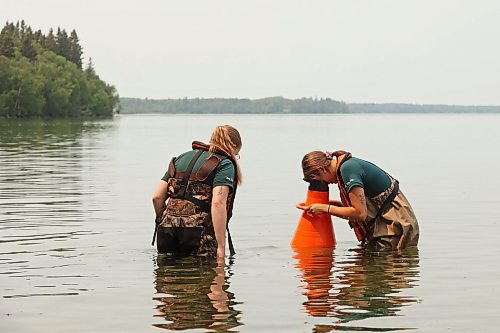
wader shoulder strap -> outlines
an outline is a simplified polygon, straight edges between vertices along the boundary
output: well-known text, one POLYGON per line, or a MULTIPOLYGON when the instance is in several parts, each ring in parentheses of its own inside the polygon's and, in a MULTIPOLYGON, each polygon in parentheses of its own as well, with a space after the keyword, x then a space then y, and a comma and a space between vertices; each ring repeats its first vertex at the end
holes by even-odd
MULTIPOLYGON (((340 170, 342 164, 348 160, 353 156, 348 152, 336 158, 337 159, 337 164, 335 172, 337 176, 338 184, 339 189, 342 202, 345 206, 351 206, 351 202, 347 191, 344 184, 340 170)), ((369 230, 367 222, 354 220, 349 220, 349 225, 354 231, 356 238, 363 243, 364 243, 368 236, 369 230)))
MULTIPOLYGON (((215 169, 220 162, 224 157, 216 155, 211 155, 200 167, 196 174, 192 174, 192 168, 187 170, 186 171, 183 176, 183 181, 185 176, 189 179, 199 181, 205 181, 208 177, 215 169)), ((211 205, 201 200, 189 195, 185 194, 182 198, 192 202, 192 203, 196 205, 204 211, 210 213, 211 209, 211 205)), ((204 150, 200 149, 199 151, 201 152, 204 150)))
POLYGON ((228 224, 229 224, 229 220, 227 220, 226 224, 226 228, 228 236, 228 244, 230 252, 231 257, 232 256, 236 253, 234 248, 232 240, 229 229, 228 224))
POLYGON ((236 197, 238 179, 237 181, 237 165, 235 161, 231 158, 229 158, 233 164, 235 168, 235 178, 233 182, 233 190, 227 210, 227 217, 226 228, 228 236, 228 242, 230 253, 231 257, 232 256, 236 253, 234 248, 229 229, 229 222, 232 216, 232 214, 234 202, 235 197, 236 197))
MULTIPOLYGON (((206 180, 219 164, 219 163, 227 157, 215 154, 212 154, 202 165, 198 171, 195 175, 191 176, 191 179, 194 179, 198 181, 202 181, 206 180)), ((232 256, 236 253, 233 244, 231 236, 229 229, 229 221, 231 217, 232 213, 232 205, 233 201, 229 198, 227 199, 232 201, 230 201, 229 207, 227 207, 227 216, 226 225, 227 237, 230 254, 232 256)), ((192 202, 197 205, 204 210, 210 213, 212 207, 205 202, 190 196, 187 196, 186 199, 192 202)), ((233 199, 236 189, 236 182, 233 191, 232 197, 233 199)))
POLYGON ((189 179, 192 172, 194 166, 196 162, 199 158, 203 152, 203 150, 198 150, 188 165, 188 166, 181 181, 180 187, 177 196, 180 198, 184 198, 185 196, 186 191, 189 179))
POLYGON ((174 157, 173 157, 170 162, 169 164, 168 171, 169 177, 173 178, 175 175, 176 170, 175 169, 175 165, 174 163, 176 158, 174 157))
MULTIPOLYGON (((203 150, 199 150, 195 155, 190 162, 184 175, 181 182, 179 192, 175 196, 171 194, 171 197, 177 197, 184 198, 186 190, 189 178, 189 177, 196 162, 199 158, 203 152, 203 150)), ((154 245, 158 229, 160 225, 161 221, 161 215, 156 217, 155 222, 155 228, 152 241, 152 245, 154 245)), ((174 163, 175 161, 175 157, 170 160, 169 166, 169 170, 168 168, 169 177, 174 177, 176 172, 174 163)))
MULTIPOLYGON (((195 180, 201 181, 205 180, 214 170, 221 161, 227 157, 213 154, 200 168, 195 176, 195 180)), ((208 145, 202 145, 198 142, 193 142, 193 148, 200 150, 190 163, 182 179, 181 187, 184 183, 187 187, 187 183, 191 175, 192 169, 196 161, 204 150, 208 150, 208 145)), ((228 237, 228 244, 231 256, 236 253, 233 244, 229 229, 229 223, 232 213, 232 207, 234 200, 231 200, 228 211, 228 214, 226 224, 226 229, 228 237)), ((184 195, 185 193, 186 187, 184 186, 183 198, 192 202, 204 210, 210 213, 211 207, 206 203, 193 197, 184 195)), ((234 199, 237 186, 235 180, 232 197, 234 199)), ((236 163, 230 158, 228 157, 236 167, 236 163)))
POLYGON ((380 208, 377 212, 374 218, 369 221, 369 225, 374 225, 375 221, 387 210, 389 206, 396 196, 399 190, 399 183, 396 179, 395 181, 394 188, 393 190, 385 200, 382 204, 380 208))
POLYGON ((209 156, 209 157, 201 166, 195 175, 192 175, 191 178, 196 180, 199 181, 205 181, 208 177, 216 168, 219 164, 226 157, 213 154, 209 156))

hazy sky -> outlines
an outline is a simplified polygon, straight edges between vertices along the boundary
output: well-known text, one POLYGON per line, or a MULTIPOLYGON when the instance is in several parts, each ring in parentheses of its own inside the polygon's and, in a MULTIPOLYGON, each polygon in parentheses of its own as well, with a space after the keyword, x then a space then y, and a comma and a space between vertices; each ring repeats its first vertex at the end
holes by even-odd
POLYGON ((85 58, 92 57, 98 74, 107 82, 115 85, 122 97, 176 98, 181 97, 235 97, 258 98, 272 96, 283 96, 288 98, 311 97, 328 97, 349 102, 390 102, 500 105, 500 1, 496 0, 375 0, 313 1, 232 0, 216 1, 165 0, 119 1, 95 0, 76 1, 62 0, 0 0, 0 23, 24 19, 32 28, 47 32, 50 27, 76 30, 81 40, 85 58))

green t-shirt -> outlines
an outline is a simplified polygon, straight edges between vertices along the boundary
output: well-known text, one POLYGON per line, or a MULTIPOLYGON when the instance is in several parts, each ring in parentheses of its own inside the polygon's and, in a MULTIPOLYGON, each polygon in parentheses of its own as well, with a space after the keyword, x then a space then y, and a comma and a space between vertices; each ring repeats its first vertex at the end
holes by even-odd
POLYGON ((346 188, 346 191, 349 193, 353 187, 358 186, 363 188, 366 196, 369 197, 374 197, 386 190, 390 187, 391 183, 390 179, 384 171, 374 164, 358 158, 352 157, 341 165, 340 170, 341 176, 346 188))
MULTIPOLYGON (((219 163, 215 170, 207 179, 205 183, 209 184, 213 184, 213 187, 220 186, 228 186, 232 191, 235 174, 235 168, 232 162, 227 158, 219 163)), ((190 162, 198 150, 192 150, 178 156, 174 161, 174 165, 177 172, 185 172, 190 162)), ((204 162, 208 159, 209 155, 209 151, 203 151, 200 157, 195 164, 193 168, 192 173, 196 173, 204 162)), ((168 170, 161 179, 165 181, 168 181, 169 176, 168 170)))

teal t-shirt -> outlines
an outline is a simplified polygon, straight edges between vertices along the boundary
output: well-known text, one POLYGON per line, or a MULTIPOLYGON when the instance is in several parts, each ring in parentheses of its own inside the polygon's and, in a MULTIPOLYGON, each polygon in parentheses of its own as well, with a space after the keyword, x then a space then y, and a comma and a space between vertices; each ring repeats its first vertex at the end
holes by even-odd
MULTIPOLYGON (((228 186, 233 190, 233 185, 235 174, 235 168, 232 162, 227 158, 219 163, 215 170, 207 179, 204 183, 212 184, 213 179, 213 187, 220 186, 228 186)), ((180 155, 175 159, 174 164, 177 172, 185 172, 191 160, 194 156, 198 150, 192 150, 187 152, 180 155)), ((208 159, 210 153, 204 150, 200 157, 194 165, 192 173, 196 173, 204 162, 208 159)), ((169 176, 168 170, 161 179, 165 181, 168 181, 169 176)))
POLYGON ((374 197, 386 190, 390 187, 391 183, 390 179, 386 173, 379 167, 369 162, 358 158, 352 157, 341 165, 340 170, 341 176, 346 188, 346 191, 349 193, 353 187, 358 186, 363 188, 366 196, 369 197, 374 197))

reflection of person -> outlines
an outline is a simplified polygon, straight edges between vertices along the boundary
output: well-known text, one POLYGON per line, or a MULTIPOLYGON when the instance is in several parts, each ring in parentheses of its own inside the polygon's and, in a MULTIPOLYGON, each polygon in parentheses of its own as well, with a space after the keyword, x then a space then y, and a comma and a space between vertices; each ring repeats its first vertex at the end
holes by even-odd
MULTIPOLYGON (((178 255, 194 255, 223 258, 225 254, 225 246, 227 222, 230 218, 237 185, 241 183, 241 176, 237 161, 242 144, 239 132, 233 126, 225 125, 216 127, 212 134, 209 145, 194 141, 192 150, 184 153, 171 160, 168 170, 163 177, 153 195, 153 204, 156 215, 157 248, 160 253, 170 253, 178 255)), ((230 250, 233 252, 230 235, 228 233, 230 250)))
MULTIPOLYGON (((294 257, 297 261, 295 267, 301 271, 304 293, 307 299, 303 304, 305 310, 310 316, 334 318, 339 324, 369 318, 395 315, 401 307, 408 305, 417 301, 414 297, 401 295, 402 291, 416 286, 419 275, 419 260, 417 248, 413 247, 397 252, 376 252, 359 249, 348 252, 347 257, 335 255, 331 249, 311 248, 296 248, 294 257)), ((315 331, 325 332, 340 329, 338 326, 321 325, 315 331)))
POLYGON ((358 239, 365 245, 379 250, 386 249, 399 249, 417 245, 419 237, 419 226, 415 215, 409 202, 399 188, 399 183, 387 173, 374 164, 352 156, 348 153, 343 151, 329 152, 314 151, 305 155, 302 161, 302 166, 305 180, 310 182, 314 180, 338 184, 342 201, 333 200, 328 204, 297 205, 297 208, 302 209, 312 214, 320 214, 325 213, 349 220, 349 224, 354 230, 358 239))
POLYGON ((337 297, 340 305, 352 306, 361 311, 354 312, 342 310, 339 315, 342 322, 380 316, 393 316, 403 307, 417 301, 415 297, 403 295, 401 292, 417 285, 419 276, 419 256, 417 247, 412 247, 401 251, 388 253, 370 252, 359 249, 352 251, 352 258, 345 263, 352 263, 344 266, 339 274, 339 279, 344 287, 340 288, 337 297))
POLYGON ((225 332, 240 325, 239 320, 240 311, 234 309, 234 294, 228 291, 229 283, 225 268, 224 263, 212 264, 202 263, 198 258, 190 257, 175 260, 160 254, 157 259, 158 266, 156 270, 155 285, 156 291, 159 295, 153 298, 160 303, 156 306, 155 317, 163 317, 170 323, 154 323, 155 327, 171 330, 181 330, 201 328, 216 331, 225 332))

